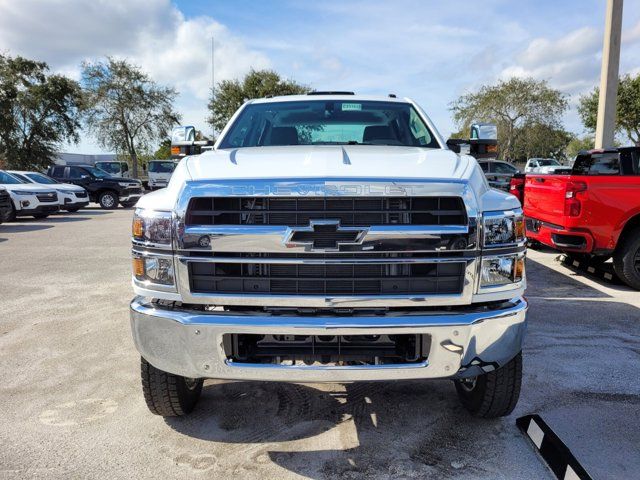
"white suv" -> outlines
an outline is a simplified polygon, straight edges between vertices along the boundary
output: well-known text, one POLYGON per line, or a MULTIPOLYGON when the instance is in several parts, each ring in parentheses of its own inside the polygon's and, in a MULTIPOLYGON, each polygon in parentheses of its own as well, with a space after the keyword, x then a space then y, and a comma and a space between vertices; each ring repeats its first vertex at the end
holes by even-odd
POLYGON ((7 171, 13 176, 28 183, 51 186, 49 188, 55 189, 58 194, 59 204, 60 209, 70 212, 75 212, 89 204, 89 197, 87 191, 83 188, 74 184, 62 183, 41 173, 25 171, 7 171))
POLYGON ((8 221, 14 221, 17 216, 32 216, 38 219, 45 218, 52 213, 59 211, 58 200, 58 195, 55 189, 35 184, 31 184, 17 178, 4 171, 0 170, 0 186, 4 187, 10 194, 12 202, 11 211, 7 218, 8 221))

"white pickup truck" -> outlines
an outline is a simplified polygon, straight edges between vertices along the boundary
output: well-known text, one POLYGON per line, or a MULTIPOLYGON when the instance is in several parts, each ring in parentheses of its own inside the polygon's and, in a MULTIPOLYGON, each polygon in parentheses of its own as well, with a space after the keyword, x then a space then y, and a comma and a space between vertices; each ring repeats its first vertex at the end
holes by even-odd
POLYGON ((463 405, 474 415, 487 418, 510 414, 518 401, 522 372, 522 345, 526 322, 524 225, 519 202, 514 196, 491 189, 475 158, 450 151, 423 110, 410 99, 316 92, 306 95, 253 100, 242 106, 222 132, 213 151, 183 158, 166 188, 142 197, 137 205, 132 226, 133 258, 133 287, 136 295, 131 304, 131 324, 135 343, 141 355, 142 388, 149 410, 163 416, 183 415, 195 408, 205 378, 293 382, 335 382, 452 379, 463 405))

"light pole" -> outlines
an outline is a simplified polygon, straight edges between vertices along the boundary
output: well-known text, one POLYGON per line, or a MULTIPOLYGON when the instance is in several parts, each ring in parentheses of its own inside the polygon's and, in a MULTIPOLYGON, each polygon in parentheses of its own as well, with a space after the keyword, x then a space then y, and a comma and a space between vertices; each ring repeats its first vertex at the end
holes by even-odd
POLYGON ((622 18, 623 0, 607 0, 605 30, 604 34, 600 85, 595 144, 595 148, 613 147, 616 116, 616 101, 618 85, 622 18))

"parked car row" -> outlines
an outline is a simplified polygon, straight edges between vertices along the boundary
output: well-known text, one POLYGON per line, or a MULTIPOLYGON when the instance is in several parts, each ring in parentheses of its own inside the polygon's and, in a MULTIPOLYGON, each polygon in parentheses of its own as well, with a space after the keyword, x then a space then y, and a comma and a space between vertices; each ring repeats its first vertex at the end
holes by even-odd
POLYGON ((99 203, 102 208, 109 209, 116 208, 119 204, 125 207, 132 207, 144 193, 141 181, 112 176, 100 169, 89 165, 80 165, 68 166, 52 165, 46 174, 30 171, 0 170, 0 221, 12 221, 19 217, 31 216, 38 219, 42 219, 60 210, 75 212, 93 202, 99 203))
POLYGON ((49 215, 57 211, 61 208, 60 201, 59 190, 66 190, 70 187, 46 185, 40 183, 22 179, 6 171, 0 171, 0 185, 8 194, 10 199, 9 208, 4 211, 2 217, 2 221, 13 221, 16 217, 31 216, 38 219, 45 218, 49 215))

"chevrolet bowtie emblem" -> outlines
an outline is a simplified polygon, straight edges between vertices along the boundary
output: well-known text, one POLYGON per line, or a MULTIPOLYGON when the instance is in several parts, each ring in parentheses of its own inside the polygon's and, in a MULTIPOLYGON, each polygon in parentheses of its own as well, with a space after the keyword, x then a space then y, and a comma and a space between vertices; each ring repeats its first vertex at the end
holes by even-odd
POLYGON ((288 228, 285 234, 283 242, 287 247, 304 247, 306 251, 322 251, 326 252, 335 251, 339 251, 341 246, 346 245, 356 245, 361 244, 369 228, 355 227, 342 227, 339 220, 310 220, 310 225, 307 227, 292 227, 288 228))

